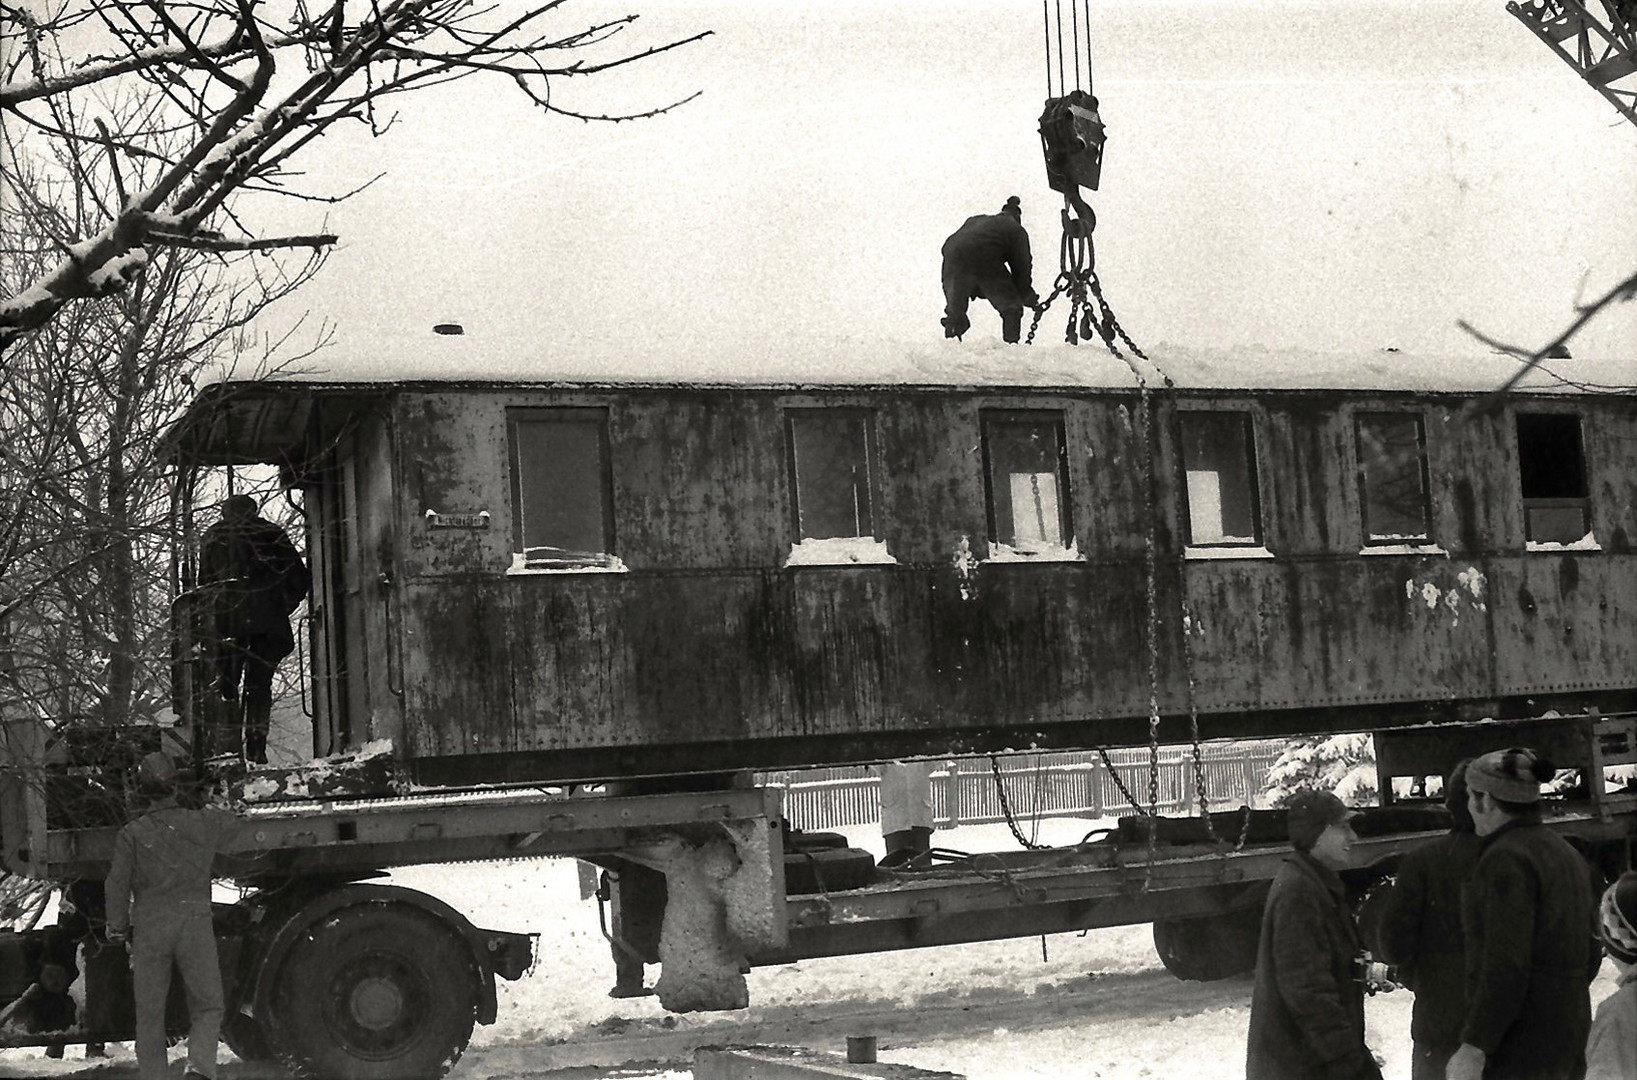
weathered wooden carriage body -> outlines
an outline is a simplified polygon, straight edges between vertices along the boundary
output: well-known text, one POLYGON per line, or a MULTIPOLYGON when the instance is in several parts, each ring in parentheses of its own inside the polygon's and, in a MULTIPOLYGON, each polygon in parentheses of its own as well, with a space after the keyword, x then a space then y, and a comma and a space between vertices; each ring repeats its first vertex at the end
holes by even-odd
POLYGON ((1484 412, 1472 406, 1516 368, 1498 356, 1457 364, 1388 353, 1349 358, 1164 350, 1133 367, 1092 348, 968 350, 756 360, 751 375, 671 377, 611 367, 569 374, 493 356, 474 337, 433 340, 386 377, 224 382, 202 393, 177 431, 177 457, 189 467, 272 462, 302 492, 315 585, 309 616, 315 751, 325 754, 382 737, 427 782, 590 778, 759 768, 1012 748, 1131 744, 1147 740, 1153 698, 1166 742, 1190 739, 1192 711, 1204 738, 1386 727, 1435 720, 1637 706, 1637 399, 1578 385, 1637 381, 1637 365, 1553 362, 1574 384, 1542 372, 1484 412))

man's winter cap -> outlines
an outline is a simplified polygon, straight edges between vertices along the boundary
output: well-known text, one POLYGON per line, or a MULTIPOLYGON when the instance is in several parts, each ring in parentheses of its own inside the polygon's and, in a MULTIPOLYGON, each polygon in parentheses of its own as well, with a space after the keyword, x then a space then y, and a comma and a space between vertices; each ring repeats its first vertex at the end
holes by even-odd
POLYGON ((144 786, 159 787, 169 787, 176 781, 178 773, 177 767, 170 757, 162 752, 156 751, 144 756, 138 768, 138 782, 144 786))
POLYGON ((1485 793, 1496 799, 1513 803, 1535 803, 1541 799, 1540 785, 1555 776, 1556 769, 1527 748, 1516 747, 1485 754, 1474 759, 1467 768, 1466 779, 1470 789, 1485 793))
POLYGON ((237 494, 227 498, 223 503, 221 509, 224 517, 250 517, 256 515, 259 508, 253 496, 242 494, 237 494))
POLYGON ((1310 849, 1328 826, 1346 823, 1359 816, 1359 812, 1348 807, 1336 796, 1330 792, 1315 790, 1302 790, 1290 796, 1286 803, 1288 835, 1294 846, 1304 850, 1310 849))
POLYGON ((1001 211, 1011 215, 1021 221, 1021 206, 1019 198, 1015 195, 1008 198, 1001 211))
POLYGON ((1599 909, 1599 931, 1605 946, 1610 955, 1626 964, 1637 964, 1637 871, 1627 871, 1605 891, 1599 909))

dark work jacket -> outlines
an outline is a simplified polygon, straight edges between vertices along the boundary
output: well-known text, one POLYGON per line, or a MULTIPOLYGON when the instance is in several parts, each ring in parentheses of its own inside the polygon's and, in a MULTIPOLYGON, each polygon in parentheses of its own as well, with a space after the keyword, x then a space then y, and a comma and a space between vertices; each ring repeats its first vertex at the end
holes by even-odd
POLYGON ((1463 892, 1463 921, 1466 939, 1467 1009, 1461 1040, 1487 1052, 1486 1080, 1565 1080, 1583 1075, 1591 1016, 1589 986, 1602 957, 1593 940, 1595 911, 1589 866, 1565 840, 1538 822, 1510 821, 1484 840, 1482 853, 1463 892))
POLYGON ((1416 1043, 1447 1052, 1458 1048, 1466 1012, 1465 955, 1461 907, 1463 885, 1474 870, 1482 848, 1481 840, 1471 832, 1453 831, 1411 850, 1400 862, 1394 883, 1387 895, 1381 912, 1377 941, 1383 961, 1397 966, 1399 979, 1415 993, 1411 1033, 1416 1043))
POLYGON ((1339 876, 1306 854, 1298 851, 1284 863, 1270 890, 1263 915, 1249 1024, 1246 1080, 1347 1080, 1380 1077, 1366 1048, 1362 981, 1355 977, 1355 964, 1363 949, 1339 876))
POLYGON ((947 239, 942 248, 943 263, 942 274, 946 295, 953 289, 970 297, 986 297, 997 310, 1020 309, 1037 298, 1032 285, 1032 262, 1029 238, 1020 221, 1007 212, 992 215, 976 215, 969 218, 947 239))
POLYGON ((307 594, 311 576, 296 549, 280 527, 257 516, 238 523, 219 522, 206 530, 201 547, 200 584, 220 584, 214 596, 216 630, 222 637, 265 636, 276 641, 280 658, 295 648, 289 617, 307 594))

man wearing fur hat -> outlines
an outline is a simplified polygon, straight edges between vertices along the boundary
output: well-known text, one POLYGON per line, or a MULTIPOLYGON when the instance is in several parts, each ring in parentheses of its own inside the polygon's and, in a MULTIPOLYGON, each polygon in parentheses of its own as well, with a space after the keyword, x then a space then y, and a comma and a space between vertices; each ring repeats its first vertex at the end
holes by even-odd
POLYGON ((1462 760, 1452 769, 1445 783, 1445 805, 1451 816, 1451 830, 1407 853, 1397 866, 1395 882, 1384 897, 1376 937, 1379 959, 1397 966, 1399 979, 1414 992, 1411 1032, 1413 1047, 1411 1080, 1444 1080, 1446 1065, 1460 1044, 1466 1008, 1464 940, 1461 923, 1461 891, 1482 850, 1468 807, 1466 769, 1470 760, 1462 760))
POLYGON ((156 752, 145 756, 139 768, 139 789, 153 800, 145 812, 124 826, 118 834, 106 886, 108 939, 130 944, 136 1011, 136 1050, 141 1080, 164 1080, 167 1068, 165 1013, 173 963, 184 981, 190 1025, 186 1077, 214 1080, 223 997, 210 902, 214 855, 230 843, 242 826, 239 817, 221 810, 185 808, 177 803, 178 769, 164 754, 156 752))
POLYGON ((947 303, 942 321, 946 337, 960 338, 970 327, 968 308, 970 299, 986 298, 1002 317, 1003 339, 1012 344, 1020 340, 1023 309, 1037 307, 1040 301, 1032 286, 1032 264, 1029 237, 1021 223, 1020 200, 1012 195, 998 214, 970 216, 942 246, 942 284, 947 303))
POLYGON ((1599 930, 1604 947, 1619 972, 1618 990, 1598 1006, 1587 1046, 1587 1080, 1630 1080, 1637 1075, 1637 871, 1626 871, 1617 882, 1606 890, 1599 908, 1599 930))
POLYGON ((1468 766, 1469 809, 1484 849, 1463 892, 1463 925, 1466 937, 1467 1005, 1460 1046, 1448 1064, 1448 1080, 1572 1080, 1583 1075, 1591 1012, 1588 986, 1602 960, 1593 937, 1594 897, 1589 866, 1564 839, 1541 823, 1540 789, 1557 771, 1528 748, 1515 748, 1481 755, 1468 766))
POLYGON ((1355 835, 1351 821, 1358 815, 1329 792, 1302 791, 1287 802, 1287 828, 1294 850, 1272 884, 1263 914, 1247 1040, 1246 1080, 1381 1080, 1380 1068, 1365 1041, 1362 969, 1363 948, 1338 871, 1350 864, 1355 835))

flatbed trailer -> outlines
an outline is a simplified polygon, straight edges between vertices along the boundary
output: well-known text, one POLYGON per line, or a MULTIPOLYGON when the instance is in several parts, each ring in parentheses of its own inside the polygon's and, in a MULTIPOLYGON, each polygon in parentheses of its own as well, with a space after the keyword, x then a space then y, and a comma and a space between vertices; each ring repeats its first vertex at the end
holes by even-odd
MULTIPOLYGON (((634 794, 569 785, 289 799, 247 805, 245 835, 220 860, 217 872, 246 888, 242 900, 217 907, 230 1045, 244 1059, 277 1057, 316 1075, 434 1076, 462 1050, 475 1023, 491 1022, 496 1014, 495 977, 517 979, 537 960, 529 935, 480 929, 436 897, 371 880, 393 866, 552 856, 579 858, 610 869, 613 952, 662 963, 661 1004, 684 1009, 737 1006, 706 973, 704 984, 684 985, 686 970, 665 987, 673 965, 691 963, 644 934, 673 905, 702 912, 692 927, 727 927, 711 948, 735 959, 730 984, 744 969, 811 958, 1153 923, 1157 950, 1168 968, 1183 979, 1213 979, 1249 969, 1266 890, 1289 854, 1280 810, 1239 810, 1159 820, 1153 836, 1141 815, 1091 829, 1081 843, 1058 848, 965 854, 936 850, 908 865, 870 866, 866 881, 804 871, 823 852, 862 855, 788 828, 777 787, 744 786, 634 794), (714 852, 731 852, 730 887, 716 888, 688 869, 714 852)), ((1582 777, 1580 789, 1550 802, 1546 820, 1607 876, 1629 866, 1637 827, 1637 791, 1606 783, 1607 771, 1637 764, 1637 714, 1429 727, 1378 733, 1383 791, 1393 792, 1392 775, 1437 776, 1459 755, 1529 739, 1547 746, 1582 777)), ((106 874, 115 828, 51 828, 43 788, 12 767, 0 775, 0 817, 7 870, 50 881, 97 880, 106 874)), ((1362 812, 1354 866, 1343 874, 1356 898, 1390 874, 1398 856, 1444 831, 1445 813, 1427 800, 1389 799, 1362 812)), ((117 982, 125 965, 87 961, 86 1022, 69 1032, 0 1032, 0 1047, 129 1038, 131 1017, 98 1001, 129 1001, 117 982)), ((0 972, 16 984, 31 949, 37 955, 48 928, 0 936, 0 972)))

